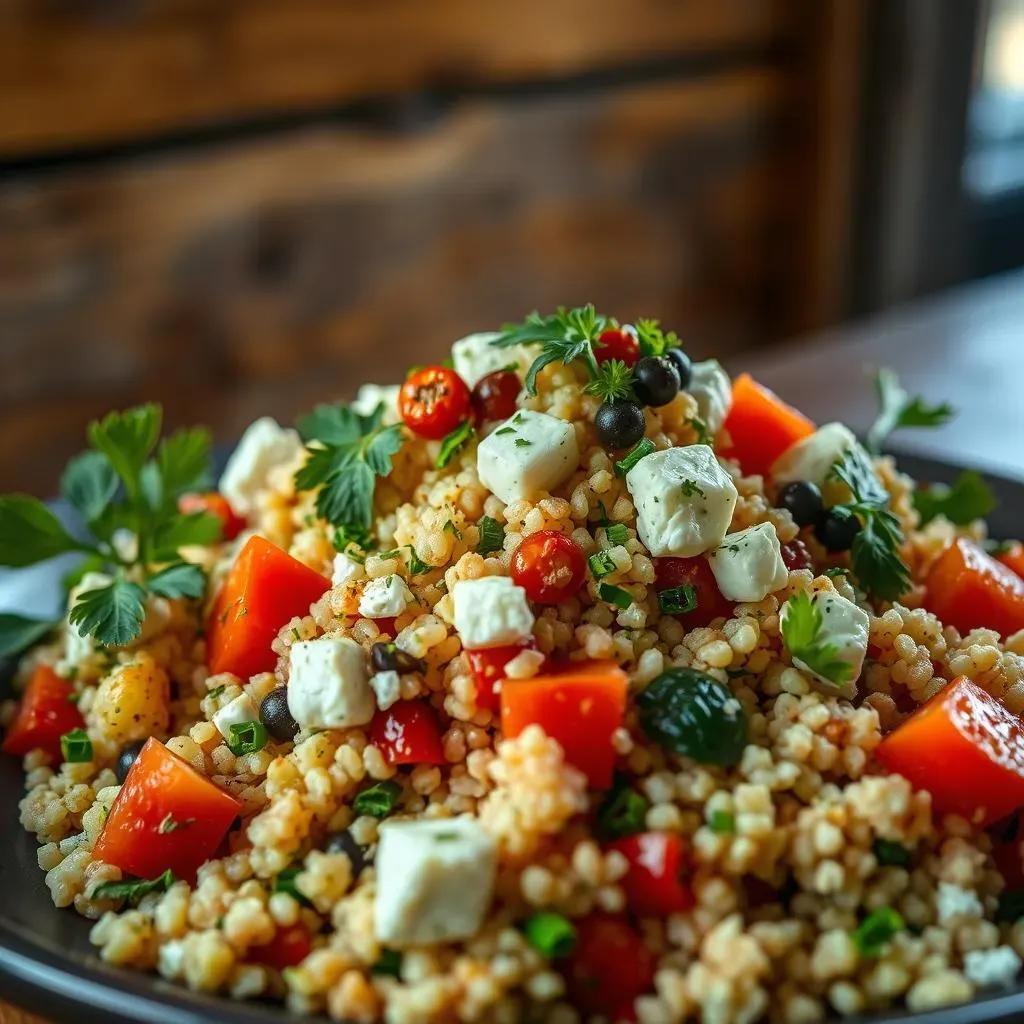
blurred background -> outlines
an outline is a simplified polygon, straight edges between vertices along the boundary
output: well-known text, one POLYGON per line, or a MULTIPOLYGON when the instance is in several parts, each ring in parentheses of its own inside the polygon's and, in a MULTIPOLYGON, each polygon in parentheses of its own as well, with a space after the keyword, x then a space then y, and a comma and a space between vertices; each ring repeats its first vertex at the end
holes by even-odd
POLYGON ((64 460, 80 447, 88 419, 146 398, 163 402, 171 425, 205 421, 226 442, 261 412, 286 420, 318 400, 350 396, 362 381, 396 382, 407 365, 442 357, 453 338, 540 310, 588 301, 620 319, 654 315, 678 332, 694 355, 730 358, 1024 262, 1024 0, 396 0, 0 0, 0 488, 52 492, 64 460))

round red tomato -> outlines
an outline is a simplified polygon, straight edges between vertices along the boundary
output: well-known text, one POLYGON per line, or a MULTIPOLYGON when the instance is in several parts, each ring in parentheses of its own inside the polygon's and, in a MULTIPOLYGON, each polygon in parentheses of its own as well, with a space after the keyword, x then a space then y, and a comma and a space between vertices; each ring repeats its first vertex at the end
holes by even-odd
POLYGON ((179 510, 184 514, 203 512, 217 517, 221 522, 222 540, 229 541, 235 539, 246 527, 246 520, 235 513, 227 499, 219 492, 208 492, 206 493, 190 493, 182 495, 178 501, 179 510))
POLYGON ((655 559, 656 589, 660 591, 672 589, 685 585, 693 587, 696 592, 697 607, 692 611, 676 615, 677 620, 688 629, 705 626, 715 618, 731 616, 734 604, 722 596, 713 573, 706 558, 700 556, 691 558, 664 557, 655 559))
POLYGON ((523 540, 513 554, 510 565, 510 574, 515 583, 523 588, 531 601, 541 604, 558 604, 574 595, 584 581, 586 572, 586 560, 582 551, 570 537, 553 530, 546 530, 531 534, 523 540))
POLYGON ((404 423, 418 435, 428 439, 440 439, 446 436, 468 417, 471 406, 469 390, 464 381, 451 369, 439 366, 430 366, 412 373, 402 386, 399 397, 399 409, 404 423))
POLYGON ((627 325, 620 328, 608 328, 600 334, 595 345, 595 358, 599 364, 612 359, 622 360, 628 367, 633 365, 640 359, 640 350, 635 330, 627 325))
POLYGON ((481 378, 474 387, 471 397, 474 414, 479 423, 502 420, 510 417, 517 411, 517 402, 522 386, 518 375, 510 370, 500 370, 488 374, 481 378))
POLYGON ((574 1004, 590 1013, 630 1011, 634 1000, 652 989, 656 966, 655 956, 625 917, 595 912, 577 923, 577 945, 569 959, 566 972, 569 991, 574 1004))
POLYGON ((436 712, 430 704, 421 700, 401 701, 384 711, 378 711, 372 720, 369 731, 372 744, 380 749, 388 763, 395 765, 424 763, 438 765, 446 764, 442 742, 442 728, 436 712))

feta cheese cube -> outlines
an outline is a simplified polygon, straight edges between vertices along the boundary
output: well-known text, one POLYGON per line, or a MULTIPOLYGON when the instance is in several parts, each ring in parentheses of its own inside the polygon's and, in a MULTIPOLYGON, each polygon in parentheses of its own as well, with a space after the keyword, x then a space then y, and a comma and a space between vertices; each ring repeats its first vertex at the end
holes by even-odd
POLYGON ((287 690, 288 707, 295 721, 303 728, 343 728, 367 724, 377 709, 373 693, 368 683, 365 652, 356 642, 348 638, 323 637, 315 640, 296 642, 291 649, 291 670, 287 690))
POLYGON ((454 369, 471 390, 484 375, 509 367, 514 369, 522 379, 535 357, 527 346, 515 346, 508 348, 498 348, 491 343, 500 336, 497 332, 483 332, 472 334, 453 343, 452 348, 452 361, 454 369))
POLYGON ((830 473, 833 465, 849 451, 859 447, 856 436, 842 423, 829 423, 817 429, 814 433, 793 445, 776 460, 771 469, 771 475, 775 483, 780 485, 800 481, 806 481, 821 487, 830 473))
POLYGON ((334 557, 332 579, 332 586, 336 588, 342 586, 351 581, 359 579, 365 574, 364 566, 344 552, 340 552, 334 557))
POLYGON ((231 726, 259 720, 258 710, 248 693, 243 693, 216 711, 213 717, 212 722, 225 739, 232 739, 231 726))
POLYGON ((626 484, 637 510, 637 534, 653 556, 694 557, 720 545, 727 532, 739 494, 732 480, 720 465, 712 449, 706 445, 691 445, 652 453, 639 461, 627 474, 626 484))
POLYGON ((367 582, 360 597, 359 614, 366 618, 384 618, 399 616, 414 599, 404 580, 398 576, 393 574, 385 577, 373 579, 367 582))
POLYGON ((716 359, 693 363, 691 381, 687 389, 697 402, 700 417, 711 435, 715 435, 720 431, 731 408, 732 402, 732 386, 730 377, 716 359))
POLYGON ((398 409, 398 402, 400 389, 399 385, 380 386, 376 384, 369 383, 361 386, 350 406, 353 411, 361 415, 368 416, 372 414, 380 404, 384 405, 382 425, 391 425, 400 422, 400 415, 398 409))
POLYGON ((266 485, 269 472, 276 466, 298 460, 303 450, 302 442, 296 430, 284 429, 271 417, 262 417, 249 426, 228 462, 219 482, 219 489, 238 514, 247 515, 253 511, 256 496, 266 485))
POLYGON ((971 982, 981 987, 994 986, 1009 987, 1015 980, 1022 967, 1022 960, 1011 946, 1003 945, 992 949, 969 950, 964 956, 964 973, 971 982))
POLYGON ((388 670, 377 673, 370 678, 370 685, 376 697, 378 707, 382 710, 386 710, 401 699, 400 686, 400 677, 397 671, 388 670))
MULTIPOLYGON (((817 638, 819 642, 835 648, 835 657, 851 665, 851 676, 847 682, 839 685, 816 671, 795 655, 792 660, 795 665, 824 684, 830 692, 838 692, 849 700, 857 693, 856 683, 860 676, 867 650, 870 624, 869 615, 851 601, 837 594, 820 592, 812 595, 812 601, 821 613, 822 626, 817 638)), ((788 602, 782 607, 781 618, 784 625, 790 609, 788 602)))
POLYGON ((392 947, 430 944, 470 938, 479 930, 491 904, 496 872, 496 847, 477 820, 467 817, 454 819, 426 819, 387 822, 381 825, 375 863, 377 879, 374 909, 375 934, 378 941, 392 947))
POLYGON ((520 410, 481 441, 477 450, 477 468, 481 483, 506 504, 523 499, 532 499, 552 490, 571 476, 579 462, 579 452, 573 425, 549 415, 529 410, 520 410))
POLYGON ((464 648, 470 650, 517 643, 531 636, 534 623, 534 618, 524 589, 516 585, 509 577, 491 576, 472 580, 459 581, 453 589, 454 623, 464 648))
POLYGON ((959 919, 981 919, 984 915, 984 908, 976 893, 972 890, 965 889, 952 883, 939 881, 936 902, 940 924, 946 925, 959 919))
POLYGON ((758 602, 787 584, 789 575, 781 554, 781 546, 773 523, 765 522, 726 536, 722 544, 707 556, 720 591, 726 599, 736 602, 758 602))

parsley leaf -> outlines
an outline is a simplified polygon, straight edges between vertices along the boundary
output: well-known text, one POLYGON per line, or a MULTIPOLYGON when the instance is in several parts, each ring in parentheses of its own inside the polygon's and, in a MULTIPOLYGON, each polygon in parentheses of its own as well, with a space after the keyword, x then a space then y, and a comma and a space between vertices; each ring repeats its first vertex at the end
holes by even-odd
POLYGON ((634 372, 621 360, 611 359, 599 365, 596 377, 583 387, 584 393, 594 395, 604 402, 609 402, 633 397, 634 372))
POLYGON ((185 597, 195 599, 201 598, 205 591, 205 576, 199 566, 184 562, 178 562, 159 571, 147 580, 147 588, 150 593, 171 599, 185 597))
POLYGON ((172 871, 168 868, 164 873, 152 880, 139 880, 131 879, 114 882, 103 883, 96 887, 90 895, 91 899, 103 898, 114 899, 125 899, 133 905, 138 903, 142 897, 150 893, 167 891, 176 880, 172 871))
POLYGON ((70 460, 61 476, 61 494, 68 503, 79 512, 84 520, 90 524, 98 520, 113 499, 118 489, 118 477, 106 456, 98 451, 87 451, 70 460))
POLYGON ((486 555, 503 550, 504 540, 504 529, 494 518, 485 515, 478 521, 479 537, 476 552, 481 555, 486 555))
POLYGON ((823 626, 822 613, 816 602, 806 593, 802 592, 791 597, 784 607, 780 622, 783 639, 792 657, 802 662, 809 670, 839 686, 849 681, 852 676, 852 665, 838 657, 839 650, 836 645, 825 642, 821 637, 823 626))
POLYGON ((966 525, 977 519, 987 517, 995 508, 997 503, 993 492, 976 471, 965 471, 959 475, 952 487, 939 484, 928 487, 918 487, 913 493, 913 502, 921 517, 921 525, 926 524, 941 514, 955 525, 966 525))
POLYGON ((162 415, 161 408, 153 403, 122 412, 112 412, 100 421, 89 424, 88 437, 93 448, 104 455, 124 485, 130 499, 135 500, 140 496, 142 470, 157 443, 160 434, 162 415))
POLYGON ((18 568, 34 564, 67 552, 89 550, 71 536, 52 512, 39 500, 29 496, 16 494, 0 497, 0 566, 18 568))
POLYGON ((884 368, 876 372, 875 383, 881 408, 878 416, 867 434, 867 449, 874 454, 879 454, 888 437, 894 430, 904 427, 935 427, 943 424, 955 415, 955 410, 947 403, 929 406, 919 397, 911 398, 901 385, 897 374, 892 369, 884 368))
POLYGON ((139 635, 145 613, 144 604, 145 592, 139 584, 120 579, 106 586, 89 590, 81 594, 69 613, 69 621, 83 634, 94 636, 106 645, 121 646, 129 643, 139 635))
POLYGON ((655 319, 641 319, 636 322, 635 327, 638 342, 642 353, 646 356, 662 356, 666 350, 678 346, 679 342, 677 335, 673 332, 666 334, 661 330, 659 321, 655 319))
POLYGON ((467 419, 447 435, 442 441, 440 451, 435 464, 438 469, 445 468, 455 456, 475 434, 472 424, 467 419))
POLYGON ((58 623, 31 619, 11 613, 2 613, 0 617, 0 658, 19 654, 42 640, 58 623))
POLYGON ((183 515, 175 515, 166 519, 155 528, 150 546, 153 560, 157 562, 177 561, 179 548, 190 546, 199 546, 214 543, 220 538, 222 527, 220 520, 215 516, 204 512, 196 512, 183 515))
POLYGON ((161 443, 157 451, 156 462, 160 484, 160 503, 174 502, 183 494, 194 491, 202 491, 208 489, 212 482, 211 463, 212 440, 209 431, 203 428, 191 428, 178 431, 161 443))

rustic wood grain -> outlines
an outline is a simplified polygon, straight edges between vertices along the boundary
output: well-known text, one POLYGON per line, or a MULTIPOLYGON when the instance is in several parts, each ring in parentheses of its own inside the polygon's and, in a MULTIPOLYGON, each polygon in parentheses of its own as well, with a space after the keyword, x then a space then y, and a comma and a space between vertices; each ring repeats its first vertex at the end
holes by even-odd
POLYGON ((0 316, 4 364, 0 379, 0 489, 52 490, 62 461, 78 447, 86 421, 112 407, 150 398, 164 401, 170 423, 209 421, 226 442, 263 411, 287 419, 313 401, 351 393, 362 380, 395 381, 408 365, 442 355, 453 338, 538 308, 592 300, 618 316, 657 315, 684 333, 695 352, 726 351, 770 334, 800 282, 787 279, 789 237, 799 211, 786 123, 793 99, 787 75, 771 68, 755 68, 688 83, 658 84, 545 102, 466 102, 431 131, 407 137, 327 127, 251 144, 134 161, 84 175, 71 172, 0 183, 0 316))
POLYGON ((362 98, 424 88, 474 85, 569 75, 664 56, 770 45, 790 36, 798 25, 803 4, 774 0, 524 0, 512 4, 482 3, 478 0, 240 0, 120 0, 114 3, 83 0, 0 0, 0 93, 4 98, 0 129, 0 156, 90 145, 309 108, 320 108, 362 98))
POLYGON ((7 1003, 0 1002, 0 1024, 48 1024, 42 1018, 27 1013, 7 1003))

